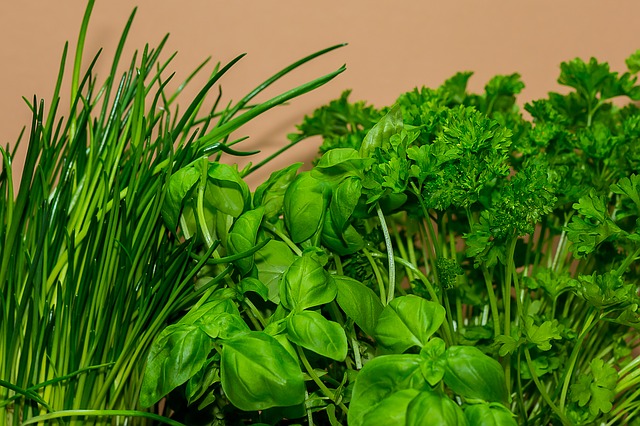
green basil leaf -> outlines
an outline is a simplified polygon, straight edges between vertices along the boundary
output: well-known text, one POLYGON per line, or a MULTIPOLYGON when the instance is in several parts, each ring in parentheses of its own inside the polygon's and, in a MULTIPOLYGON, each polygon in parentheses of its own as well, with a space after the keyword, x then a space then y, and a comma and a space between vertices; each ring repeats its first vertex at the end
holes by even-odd
MULTIPOLYGON (((227 241, 227 249, 231 255, 246 252, 255 247, 258 232, 264 213, 264 209, 260 207, 253 210, 249 210, 237 218, 229 233, 227 241)), ((253 254, 236 260, 233 263, 242 275, 246 275, 253 267, 254 263, 253 254)))
MULTIPOLYGON (((468 424, 461 407, 445 395, 438 394, 434 392, 420 392, 410 403, 407 408, 406 421, 406 426, 417 426, 424 425, 427 418, 428 424, 435 426, 447 426, 451 425, 464 426, 468 424)), ((471 423, 475 426, 477 424, 471 423)))
POLYGON ((207 361, 207 364, 188 380, 185 390, 185 395, 189 405, 193 404, 205 394, 213 384, 220 382, 220 374, 219 363, 220 357, 216 354, 207 361))
POLYGON ((430 389, 420 370, 421 359, 420 355, 387 355, 377 357, 366 363, 356 378, 348 414, 348 425, 357 426, 371 424, 365 422, 365 416, 387 398, 398 392, 410 389, 419 391, 430 389))
POLYGON ((261 249, 255 253, 254 258, 255 265, 258 271, 258 278, 268 289, 268 296, 269 300, 275 303, 280 303, 279 288, 279 284, 285 271, 286 271, 296 258, 295 254, 291 250, 286 243, 275 240, 271 240, 261 249))
POLYGON ((337 185, 344 179, 350 176, 358 177, 360 178, 364 177, 364 172, 374 161, 368 158, 362 158, 358 151, 352 148, 335 148, 326 152, 320 159, 317 164, 311 171, 311 175, 315 178, 323 181, 328 182, 332 185, 337 185))
POLYGON ((249 332, 250 330, 248 326, 239 314, 232 314, 224 312, 223 313, 219 313, 213 317, 201 317, 195 324, 211 338, 214 339, 218 338, 223 339, 227 339, 249 332))
POLYGON ((221 313, 228 313, 228 314, 240 316, 240 313, 236 305, 229 297, 229 293, 218 290, 212 295, 212 299, 201 305, 193 308, 187 312, 184 317, 180 319, 179 324, 192 325, 199 322, 202 323, 211 322, 221 313))
POLYGON ((236 289, 238 293, 243 295, 248 292, 252 292, 256 293, 265 301, 269 300, 269 288, 258 279, 250 277, 244 277, 236 289))
POLYGON ((209 180, 206 187, 205 194, 206 201, 212 205, 215 209, 234 217, 238 217, 250 203, 250 191, 247 184, 243 180, 236 168, 229 165, 217 162, 213 162, 209 164, 208 172, 209 180))
POLYGON ((422 373, 431 386, 434 386, 441 381, 445 373, 446 360, 444 356, 446 350, 445 343, 442 339, 436 337, 431 339, 422 349, 420 353, 423 359, 423 363, 421 365, 422 373))
POLYGON ((333 252, 341 256, 343 256, 355 253, 362 249, 366 244, 364 239, 352 225, 350 225, 343 231, 338 231, 333 225, 331 212, 325 215, 325 220, 321 236, 322 244, 333 252))
POLYGON ((384 306, 373 290, 356 280, 345 276, 334 276, 334 280, 338 291, 336 300, 341 309, 366 333, 370 336, 374 336, 374 330, 384 306))
POLYGON ((334 281, 319 262, 315 260, 313 254, 308 253, 304 253, 294 261, 286 271, 280 284, 280 297, 282 305, 290 310, 294 310, 298 312, 308 308, 325 304, 330 302, 337 296, 337 289, 334 281))
POLYGON ((327 184, 312 177, 308 171, 300 174, 289 186, 285 192, 283 204, 285 224, 294 243, 299 243, 308 239, 321 229, 330 192, 330 188, 327 184))
POLYGON ((224 341, 221 359, 221 375, 222 387, 230 402, 239 409, 246 411, 256 411, 278 406, 288 406, 303 403, 305 396, 305 387, 302 374, 298 363, 276 339, 262 332, 255 331, 224 341))
POLYGON ((440 304, 412 295, 395 298, 385 307, 380 315, 375 331, 375 336, 381 344, 395 353, 401 353, 413 346, 424 346, 432 335, 437 331, 444 321, 445 317, 445 310, 440 304))
POLYGON ((262 206, 264 209, 264 213, 267 220, 271 220, 280 216, 282 212, 284 196, 286 190, 290 184, 295 178, 298 170, 303 163, 295 163, 281 170, 274 172, 270 175, 269 179, 257 187, 254 194, 254 207, 262 206))
POLYGON ((384 146, 389 144, 389 141, 392 136, 401 132, 404 127, 402 112, 399 106, 396 105, 383 117, 376 124, 366 135, 363 141, 359 152, 361 157, 365 158, 370 157, 376 148, 384 148, 384 146))
POLYGON ((465 416, 471 425, 478 426, 517 426, 517 423, 512 413, 507 408, 500 404, 496 403, 486 404, 488 403, 481 403, 467 406, 464 411, 465 416))
POLYGON ((156 403, 171 391, 184 383, 202 369, 213 346, 213 340, 196 325, 182 324, 175 324, 169 326, 162 331, 152 345, 147 360, 140 393, 140 404, 144 407, 148 407, 156 403))
MULTIPOLYGON (((394 393, 381 401, 371 410, 365 414, 360 424, 365 425, 388 426, 405 425, 407 418, 407 410, 412 400, 420 394, 420 391, 413 389, 406 389, 394 393)), ((353 424, 349 420, 349 425, 353 424)))
POLYGON ((333 194, 329 208, 331 215, 333 225, 337 231, 342 231, 346 228, 362 194, 362 187, 361 180, 357 178, 349 178, 342 181, 336 188, 333 194))
POLYGON ((183 168, 173 173, 169 180, 168 186, 165 195, 161 211, 162 216, 168 229, 175 233, 178 225, 179 218, 183 208, 184 200, 187 195, 192 189, 198 181, 200 177, 200 173, 191 165, 183 168))
POLYGON ((339 361, 344 361, 347 354, 348 346, 346 334, 343 328, 337 323, 326 319, 320 313, 313 311, 305 311, 293 314, 287 319, 287 331, 289 339, 296 344, 325 357, 339 361))
POLYGON ((445 384, 454 392, 466 398, 476 398, 491 402, 507 403, 509 397, 506 388, 504 371, 499 362, 483 353, 478 348, 470 346, 452 346, 446 350, 446 368, 444 378, 445 384))

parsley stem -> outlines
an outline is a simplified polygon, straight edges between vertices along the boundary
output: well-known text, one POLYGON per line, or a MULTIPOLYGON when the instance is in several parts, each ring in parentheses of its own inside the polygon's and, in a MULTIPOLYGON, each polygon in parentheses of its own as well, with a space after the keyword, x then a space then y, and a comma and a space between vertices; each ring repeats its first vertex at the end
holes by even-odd
POLYGON ((563 425, 568 426, 572 425, 572 423, 560 409, 554 403, 551 399, 547 391, 543 386, 539 379, 532 361, 529 350, 525 345, 524 350, 526 361, 530 371, 530 373, 536 386, 542 397, 547 403, 552 410, 559 418, 563 425))
POLYGON ((576 361, 580 353, 580 349, 587 335, 595 323, 593 322, 596 317, 597 312, 590 307, 588 316, 584 324, 583 329, 573 349, 568 363, 565 367, 564 377, 560 400, 560 407, 563 411, 565 406, 569 385, 571 381, 572 374, 575 367, 576 361))
POLYGON ((376 203, 376 209, 377 213, 384 236, 386 249, 387 253, 388 263, 388 267, 389 283, 388 290, 387 303, 394 299, 395 292, 395 266, 393 248, 391 239, 389 233, 388 227, 385 219, 384 214, 381 209, 379 203, 376 203))

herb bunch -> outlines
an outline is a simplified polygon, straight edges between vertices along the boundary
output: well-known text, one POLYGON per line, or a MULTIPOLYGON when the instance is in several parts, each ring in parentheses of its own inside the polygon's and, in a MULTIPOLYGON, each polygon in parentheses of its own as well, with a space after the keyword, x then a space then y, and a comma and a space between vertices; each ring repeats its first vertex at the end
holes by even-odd
POLYGON ((524 107, 532 119, 525 118, 515 102, 524 85, 517 74, 498 76, 489 81, 481 95, 467 92, 470 73, 458 73, 436 89, 422 88, 401 95, 393 106, 377 109, 362 102, 348 102, 348 93, 304 119, 291 141, 322 135, 321 156, 310 171, 300 172, 298 163, 275 172, 252 195, 232 169, 212 173, 204 161, 184 175, 175 174, 162 217, 177 237, 198 241, 201 259, 207 257, 208 269, 200 272, 201 283, 214 283, 191 311, 161 333, 148 356, 141 401, 150 406, 170 393, 168 400, 205 424, 282 424, 293 418, 312 424, 421 424, 426 417, 435 424, 512 425, 638 424, 640 411, 639 339, 640 173, 640 87, 637 83, 640 50, 627 60, 628 71, 620 74, 594 59, 563 62, 558 82, 570 88, 567 94, 553 93, 524 107))
MULTIPOLYGON (((57 82, 50 106, 37 99, 27 103, 33 114, 24 171, 15 195, 12 163, 18 144, 0 150, 3 159, 0 187, 0 425, 28 424, 63 419, 71 424, 109 424, 120 421, 133 424, 178 423, 160 415, 159 406, 143 409, 138 403, 145 357, 153 340, 169 321, 193 304, 215 283, 194 287, 193 277, 205 264, 205 259, 193 263, 194 242, 176 240, 167 230, 161 217, 171 176, 191 164, 206 161, 215 166, 223 154, 244 155, 232 148, 231 133, 263 112, 318 87, 340 73, 341 69, 263 102, 251 104, 255 97, 279 78, 333 47, 303 59, 279 72, 237 102, 220 108, 219 95, 205 111, 206 99, 222 77, 241 57, 223 66, 216 64, 204 86, 183 112, 177 108, 177 99, 186 84, 205 68, 206 60, 173 92, 167 88, 173 76, 166 72, 175 55, 161 60, 166 37, 154 48, 146 47, 133 55, 123 72, 119 70, 125 44, 136 11, 130 15, 114 56, 109 75, 100 86, 94 73, 99 54, 83 65, 83 46, 94 1, 89 1, 81 27, 71 78, 70 108, 68 117, 59 116, 61 92, 68 49, 64 48, 57 82)), ((252 170, 233 171, 245 175, 252 170)))

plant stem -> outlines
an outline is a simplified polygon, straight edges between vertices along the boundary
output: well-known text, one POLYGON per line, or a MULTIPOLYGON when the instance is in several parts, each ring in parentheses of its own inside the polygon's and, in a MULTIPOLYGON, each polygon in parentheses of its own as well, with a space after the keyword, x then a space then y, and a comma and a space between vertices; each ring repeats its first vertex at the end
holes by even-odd
POLYGON ((395 293, 395 268, 394 255, 392 243, 387 226, 384 215, 380 207, 379 203, 376 203, 376 209, 377 213, 384 236, 386 249, 387 253, 388 263, 389 285, 388 290, 387 303, 394 299, 395 293))
POLYGON ((552 410, 559 418, 563 425, 568 426, 572 425, 572 423, 558 407, 554 403, 551 399, 547 391, 543 386, 538 377, 530 355, 529 349, 525 347, 524 350, 525 356, 531 375, 536 386, 542 397, 552 410))
POLYGON ((296 345, 297 352, 305 368, 312 379, 320 389, 324 395, 332 401, 341 408, 344 414, 348 414, 348 409, 343 403, 338 401, 333 392, 329 389, 326 386, 320 379, 306 357, 303 350, 300 346, 296 345))

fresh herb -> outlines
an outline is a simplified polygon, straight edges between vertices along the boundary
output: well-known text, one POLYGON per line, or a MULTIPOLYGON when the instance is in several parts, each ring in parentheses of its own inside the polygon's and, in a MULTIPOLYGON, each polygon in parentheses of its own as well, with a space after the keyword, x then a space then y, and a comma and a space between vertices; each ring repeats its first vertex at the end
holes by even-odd
MULTIPOLYGON (((249 104, 262 90, 294 69, 333 47, 301 60, 273 76, 236 103, 220 109, 216 98, 212 109, 204 111, 207 96, 240 57, 225 65, 217 64, 199 94, 179 112, 176 102, 182 89, 207 64, 207 60, 173 92, 168 92, 170 58, 161 59, 166 37, 155 49, 148 46, 133 55, 124 71, 119 71, 124 46, 135 12, 129 17, 104 84, 98 83, 94 70, 99 54, 89 63, 84 63, 83 46, 94 1, 89 1, 81 28, 72 74, 69 116, 60 118, 61 92, 68 49, 64 48, 56 88, 49 106, 39 99, 27 102, 33 114, 24 171, 16 195, 13 191, 13 160, 18 145, 0 149, 3 163, 0 181, 0 425, 42 423, 57 419, 73 424, 152 423, 180 424, 159 414, 160 407, 143 408, 138 402, 141 387, 145 401, 190 379, 199 385, 189 387, 189 398, 200 398, 200 383, 214 383, 218 373, 208 355, 215 345, 211 339, 230 335, 229 327, 249 331, 234 303, 220 305, 198 304, 176 325, 175 320, 224 281, 234 267, 247 272, 254 266, 246 255, 266 246, 256 242, 262 211, 243 212, 250 195, 239 170, 217 162, 222 154, 240 155, 228 135, 263 112, 318 87, 340 73, 341 69, 263 102, 249 104), (178 225, 179 216, 182 230, 187 233, 191 222, 209 231, 199 234, 201 239, 181 240, 170 234, 178 225), (143 378, 145 358, 151 359, 146 368, 164 377, 163 383, 153 388, 143 378), (211 259, 219 238, 228 231, 228 257, 211 259), (221 223, 205 228, 205 221, 217 214, 221 223), (212 197, 224 201, 223 207, 202 203, 212 197), (213 316, 228 326, 217 328, 209 321, 213 316), (218 274, 213 278, 196 280, 206 272, 218 274), (200 241, 211 243, 201 252, 200 241), (225 224, 233 222, 235 226, 229 231, 225 224)), ((236 378, 235 363, 248 362, 246 346, 289 362, 281 369, 254 376, 253 380, 274 380, 278 386, 284 376, 293 384, 286 394, 273 396, 275 406, 292 398, 303 399, 302 374, 291 355, 260 333, 233 338, 225 345, 221 378, 236 378)), ((264 285, 248 277, 241 288, 245 292, 262 292, 264 285)))
MULTIPOLYGON (((401 95, 393 106, 378 110, 361 102, 349 103, 347 93, 304 119, 292 141, 319 134, 325 139, 313 170, 296 174, 298 163, 273 173, 251 198, 235 194, 244 202, 240 217, 224 210, 221 197, 205 197, 204 206, 212 206, 195 226, 179 225, 176 236, 194 236, 202 252, 215 246, 212 271, 231 268, 181 321, 165 329, 154 344, 143 382, 142 402, 149 406, 164 397, 195 410, 205 424, 281 424, 291 419, 309 424, 423 424, 524 425, 638 424, 640 415, 638 364, 640 220, 640 110, 632 101, 640 99, 638 52, 628 60, 629 72, 613 73, 605 63, 577 59, 562 64, 559 82, 570 89, 567 94, 552 93, 525 106, 532 120, 525 119, 515 101, 523 86, 518 74, 498 76, 488 81, 483 94, 468 93, 466 86, 472 73, 458 73, 437 89, 421 88, 401 95), (152 367, 158 362, 176 366, 175 342, 195 326, 202 339, 196 349, 181 352, 179 382, 167 386, 163 370, 152 367)), ((188 223, 188 209, 167 211, 172 223, 188 223)))

